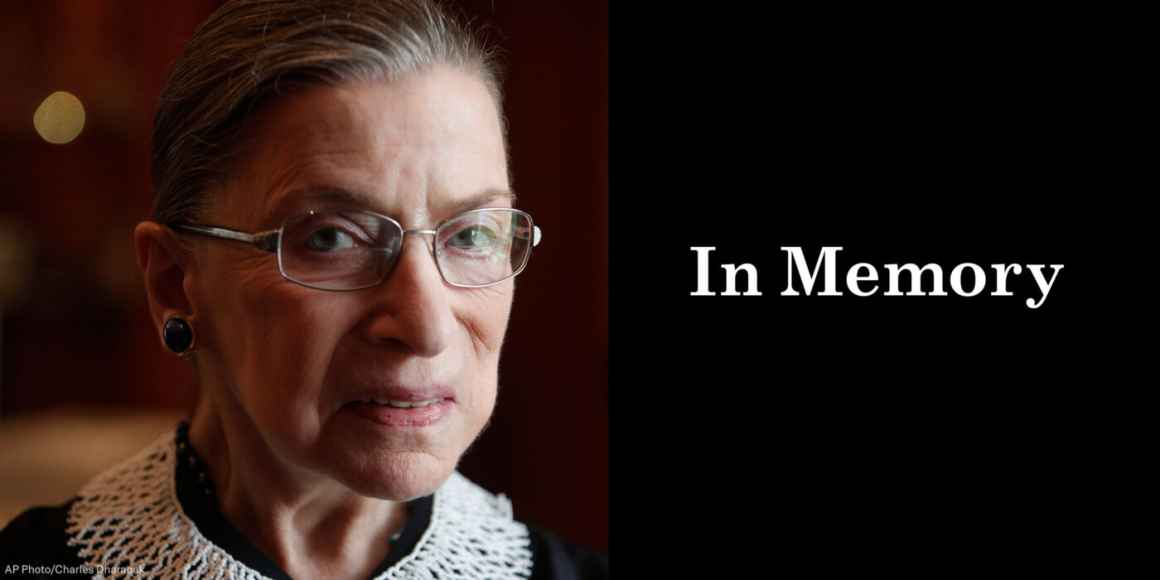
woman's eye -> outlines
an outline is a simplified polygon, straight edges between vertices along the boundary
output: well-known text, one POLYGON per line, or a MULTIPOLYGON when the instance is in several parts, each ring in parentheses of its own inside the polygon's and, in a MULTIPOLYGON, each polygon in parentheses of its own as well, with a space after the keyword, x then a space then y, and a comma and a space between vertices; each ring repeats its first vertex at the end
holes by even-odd
POLYGON ((354 239, 351 235, 337 227, 326 227, 314 231, 306 240, 306 246, 311 250, 323 252, 330 252, 334 251, 354 248, 356 244, 354 239))
POLYGON ((491 229, 483 226, 475 225, 463 229, 453 235, 448 241, 448 245, 460 250, 483 251, 488 250, 497 245, 498 237, 496 233, 491 229))

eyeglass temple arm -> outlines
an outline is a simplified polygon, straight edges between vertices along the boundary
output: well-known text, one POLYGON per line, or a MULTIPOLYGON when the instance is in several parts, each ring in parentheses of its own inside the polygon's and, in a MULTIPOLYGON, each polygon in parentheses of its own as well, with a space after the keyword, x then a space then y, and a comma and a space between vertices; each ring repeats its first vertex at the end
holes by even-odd
POLYGON ((170 227, 174 229, 204 236, 247 243, 267 252, 277 253, 279 230, 273 230, 251 234, 225 228, 192 224, 178 224, 170 227))

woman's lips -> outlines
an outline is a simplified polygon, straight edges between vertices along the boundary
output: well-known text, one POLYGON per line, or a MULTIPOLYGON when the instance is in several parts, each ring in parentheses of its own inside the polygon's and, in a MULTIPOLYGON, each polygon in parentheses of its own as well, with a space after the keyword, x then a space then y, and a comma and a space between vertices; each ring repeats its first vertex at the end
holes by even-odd
POLYGON ((453 404, 452 399, 442 398, 430 404, 408 408, 403 408, 374 402, 358 401, 348 403, 344 408, 363 418, 387 427, 423 427, 436 423, 445 417, 450 411, 453 404))

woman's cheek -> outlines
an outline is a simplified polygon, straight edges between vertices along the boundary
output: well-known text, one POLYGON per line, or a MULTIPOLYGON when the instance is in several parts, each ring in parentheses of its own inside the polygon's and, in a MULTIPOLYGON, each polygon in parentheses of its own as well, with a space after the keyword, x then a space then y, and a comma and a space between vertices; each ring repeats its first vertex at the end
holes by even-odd
POLYGON ((513 299, 511 280, 501 285, 464 291, 459 307, 460 314, 459 319, 475 344, 477 356, 481 359, 490 363, 498 357, 505 335, 513 299))

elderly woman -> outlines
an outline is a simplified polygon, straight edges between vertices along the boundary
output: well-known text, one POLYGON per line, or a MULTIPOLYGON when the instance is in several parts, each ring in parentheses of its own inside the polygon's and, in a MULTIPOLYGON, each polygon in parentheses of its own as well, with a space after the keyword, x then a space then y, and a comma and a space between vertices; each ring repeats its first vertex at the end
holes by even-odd
POLYGON ((62 507, 29 510, 10 525, 0 540, 7 564, 66 565, 70 571, 107 577, 346 578, 572 578, 606 576, 607 559, 514 520, 510 504, 457 474, 456 463, 487 424, 496 403, 498 363, 518 276, 540 236, 530 215, 513 207, 498 78, 488 53, 469 31, 434 5, 420 0, 377 2, 242 0, 221 6, 197 32, 173 70, 155 118, 152 170, 157 196, 154 219, 137 225, 133 238, 157 334, 167 348, 193 365, 200 395, 191 419, 132 459, 98 476, 62 507))

